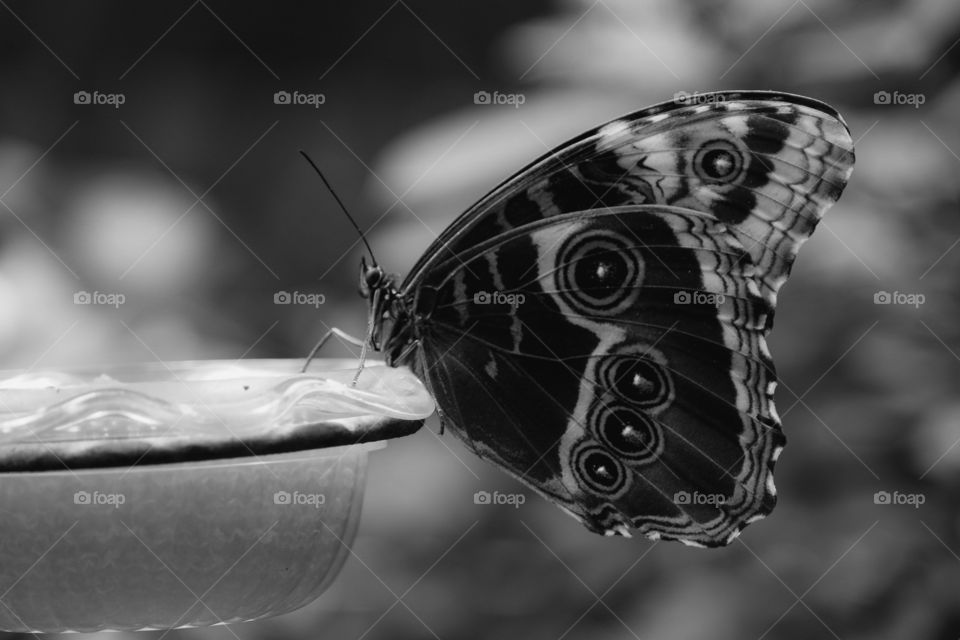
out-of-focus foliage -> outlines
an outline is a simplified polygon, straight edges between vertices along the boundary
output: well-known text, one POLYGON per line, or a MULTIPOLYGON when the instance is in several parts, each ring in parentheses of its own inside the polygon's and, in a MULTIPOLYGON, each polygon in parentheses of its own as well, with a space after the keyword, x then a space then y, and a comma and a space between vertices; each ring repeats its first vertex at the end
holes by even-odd
POLYGON ((858 161, 850 187, 803 251, 781 297, 771 346, 782 381, 777 398, 789 443, 777 468, 780 506, 727 549, 700 552, 669 543, 599 538, 430 427, 375 454, 356 553, 326 597, 294 614, 253 624, 172 632, 169 637, 224 638, 731 638, 956 638, 960 632, 960 531, 956 504, 960 493, 960 294, 960 224, 957 175, 960 163, 960 7, 946 0, 852 3, 735 0, 698 3, 571 0, 555 4, 410 2, 244 8, 224 3, 188 5, 143 9, 114 2, 95 5, 12 2, 0 15, 0 292, 0 354, 5 368, 161 358, 292 357, 303 355, 328 324, 361 334, 365 307, 354 291, 359 250, 354 233, 295 150, 311 150, 365 228, 382 264, 400 272, 410 267, 437 232, 499 180, 565 138, 619 114, 687 92, 727 88, 769 88, 806 94, 829 102, 845 116, 856 140, 858 161), (273 305, 274 291, 321 291, 328 300, 320 309, 273 305), (119 309, 72 304, 76 291, 123 291, 129 301, 119 309), (121 108, 73 104, 75 90, 124 93, 121 108), (477 490, 525 493, 522 507, 473 504, 477 490), (273 104, 278 90, 325 94, 320 107, 273 104), (523 95, 520 106, 474 104, 477 91, 523 95), (874 304, 878 292, 923 294, 923 305, 874 304), (875 493, 922 494, 923 505, 876 504, 875 493))

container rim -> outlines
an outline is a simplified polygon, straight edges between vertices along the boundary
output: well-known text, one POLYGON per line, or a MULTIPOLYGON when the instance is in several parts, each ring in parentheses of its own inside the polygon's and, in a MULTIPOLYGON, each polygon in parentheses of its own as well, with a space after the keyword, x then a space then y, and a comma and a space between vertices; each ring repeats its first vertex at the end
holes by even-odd
POLYGON ((46 472, 177 464, 260 457, 375 443, 415 433, 434 409, 433 399, 410 369, 388 367, 381 360, 366 363, 372 375, 355 388, 349 385, 358 366, 355 359, 316 359, 302 377, 299 371, 304 359, 244 359, 138 363, 97 366, 87 365, 36 372, 0 371, 0 389, 7 411, 0 411, 0 448, 0 473, 46 472), (217 417, 206 424, 194 421, 198 409, 213 411, 203 400, 195 401, 192 413, 170 398, 191 386, 193 392, 219 394, 209 405, 225 408, 237 423, 217 417))

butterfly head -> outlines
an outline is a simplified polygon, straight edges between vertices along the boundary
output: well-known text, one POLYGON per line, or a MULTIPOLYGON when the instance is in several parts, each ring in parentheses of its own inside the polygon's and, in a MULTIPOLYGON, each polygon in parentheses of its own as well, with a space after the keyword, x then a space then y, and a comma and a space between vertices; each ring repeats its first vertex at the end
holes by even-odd
POLYGON ((387 274, 379 264, 368 265, 365 258, 362 258, 360 266, 359 289, 361 296, 367 299, 372 298, 375 292, 379 291, 381 296, 385 300, 389 300, 397 290, 397 276, 392 274, 387 274))
POLYGON ((365 258, 362 258, 360 266, 359 289, 361 296, 365 298, 370 298, 373 292, 382 286, 387 276, 383 270, 378 264, 368 265, 365 258))
POLYGON ((377 263, 370 264, 362 257, 360 266, 359 289, 361 296, 369 300, 370 324, 368 343, 374 350, 381 351, 386 343, 395 343, 390 325, 407 318, 406 309, 398 287, 399 275, 386 273, 377 263))

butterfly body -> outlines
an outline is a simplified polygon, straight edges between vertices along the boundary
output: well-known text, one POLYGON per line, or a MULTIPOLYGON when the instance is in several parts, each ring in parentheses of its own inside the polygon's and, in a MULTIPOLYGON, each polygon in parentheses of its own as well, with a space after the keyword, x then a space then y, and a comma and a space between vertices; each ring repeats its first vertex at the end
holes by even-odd
POLYGON ((475 452, 519 478, 598 533, 626 535, 631 531, 708 547, 729 543, 745 525, 771 512, 776 500, 771 470, 785 442, 773 402, 777 376, 764 339, 771 328, 777 295, 799 247, 846 184, 853 162, 852 143, 844 123, 829 107, 808 99, 764 92, 725 93, 705 106, 657 105, 587 132, 536 161, 492 191, 442 233, 401 284, 377 267, 362 267, 361 290, 371 301, 371 347, 386 352, 388 364, 410 366, 435 396, 443 422, 475 452))

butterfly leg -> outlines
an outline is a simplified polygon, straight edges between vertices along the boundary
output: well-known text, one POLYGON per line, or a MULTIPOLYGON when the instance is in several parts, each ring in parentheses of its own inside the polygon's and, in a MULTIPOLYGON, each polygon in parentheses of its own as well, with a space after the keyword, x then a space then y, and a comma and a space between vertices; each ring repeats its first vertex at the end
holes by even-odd
POLYGON ((445 426, 446 422, 444 413, 438 405, 437 412, 440 423, 440 436, 444 435, 445 431, 445 426))
POLYGON ((315 358, 317 354, 324 345, 331 337, 335 336, 348 343, 362 348, 365 346, 363 341, 350 335, 335 327, 328 330, 320 340, 316 344, 308 355, 305 363, 300 372, 305 373, 311 362, 315 358))

